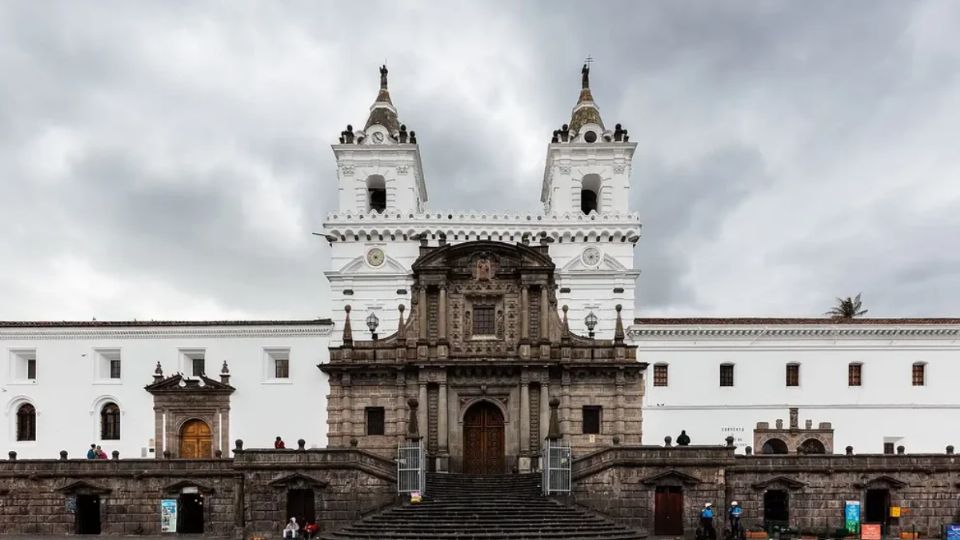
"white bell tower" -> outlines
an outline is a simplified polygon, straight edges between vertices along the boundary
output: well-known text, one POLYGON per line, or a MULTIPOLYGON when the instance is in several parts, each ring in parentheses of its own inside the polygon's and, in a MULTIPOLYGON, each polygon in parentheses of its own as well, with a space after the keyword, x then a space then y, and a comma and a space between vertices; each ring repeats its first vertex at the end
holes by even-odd
POLYGON ((613 130, 605 129, 600 113, 589 87, 589 66, 585 64, 582 70, 582 87, 579 98, 573 109, 570 123, 555 131, 548 149, 541 193, 545 214, 564 214, 574 212, 605 214, 628 213, 631 165, 636 143, 630 143, 627 131, 617 124, 613 130))
POLYGON ((355 132, 350 124, 340 135, 339 143, 332 146, 338 165, 339 211, 357 214, 393 212, 416 213, 422 211, 427 198, 419 150, 415 133, 399 122, 396 109, 391 100, 387 84, 387 66, 380 66, 380 89, 376 100, 371 107, 369 117, 363 130, 355 132))

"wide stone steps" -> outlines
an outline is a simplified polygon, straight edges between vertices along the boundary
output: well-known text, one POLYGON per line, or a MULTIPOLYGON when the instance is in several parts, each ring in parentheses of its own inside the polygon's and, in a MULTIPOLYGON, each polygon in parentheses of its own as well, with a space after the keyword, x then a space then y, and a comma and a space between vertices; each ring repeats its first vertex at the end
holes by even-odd
POLYGON ((578 508, 570 507, 542 496, 539 474, 488 476, 431 473, 427 478, 427 496, 420 504, 405 504, 368 517, 343 529, 321 535, 320 539, 435 540, 484 540, 505 539, 528 540, 636 540, 645 536, 578 508))

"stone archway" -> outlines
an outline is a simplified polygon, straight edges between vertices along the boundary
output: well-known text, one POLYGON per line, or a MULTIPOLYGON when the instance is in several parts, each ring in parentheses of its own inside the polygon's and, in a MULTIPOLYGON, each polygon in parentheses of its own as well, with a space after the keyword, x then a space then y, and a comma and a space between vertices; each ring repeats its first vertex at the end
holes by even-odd
POLYGON ((179 441, 179 450, 178 457, 188 459, 204 459, 212 457, 212 432, 209 425, 204 421, 197 419, 191 419, 184 423, 180 430, 179 441))
POLYGON ((463 472, 470 474, 503 474, 505 470, 504 427, 504 416, 500 409, 490 401, 481 401, 474 404, 465 411, 463 425, 463 472))

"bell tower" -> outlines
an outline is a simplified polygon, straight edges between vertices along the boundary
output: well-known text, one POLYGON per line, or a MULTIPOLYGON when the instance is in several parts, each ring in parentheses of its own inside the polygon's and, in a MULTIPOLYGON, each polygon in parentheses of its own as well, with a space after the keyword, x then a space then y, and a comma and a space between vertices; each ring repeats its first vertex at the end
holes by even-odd
POLYGON ((630 143, 627 131, 618 124, 611 130, 606 128, 589 86, 589 64, 584 64, 582 71, 582 86, 578 101, 573 109, 569 123, 554 131, 548 149, 541 194, 541 199, 546 214, 564 214, 573 213, 622 214, 628 212, 631 165, 636 143, 630 143))
POLYGON ((340 134, 339 143, 332 146, 338 166, 339 211, 358 214, 393 212, 416 213, 422 211, 427 198, 416 134, 399 121, 396 108, 393 104, 388 89, 387 66, 380 66, 380 89, 363 129, 355 131, 351 124, 340 134))

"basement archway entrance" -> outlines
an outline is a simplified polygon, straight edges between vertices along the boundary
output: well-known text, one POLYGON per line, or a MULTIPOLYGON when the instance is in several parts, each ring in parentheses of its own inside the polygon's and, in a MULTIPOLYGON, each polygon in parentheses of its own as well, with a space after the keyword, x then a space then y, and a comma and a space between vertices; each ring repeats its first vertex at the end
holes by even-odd
POLYGON ((494 404, 484 401, 475 404, 466 411, 463 424, 463 472, 470 474, 503 474, 505 469, 504 438, 504 418, 500 410, 494 404))
POLYGON ((764 511, 764 526, 769 530, 773 527, 787 528, 789 523, 789 498, 787 490, 769 490, 764 493, 763 509, 764 511))
POLYGON ((97 535, 101 534, 101 526, 100 495, 87 495, 81 494, 76 496, 76 534, 90 534, 97 535))

